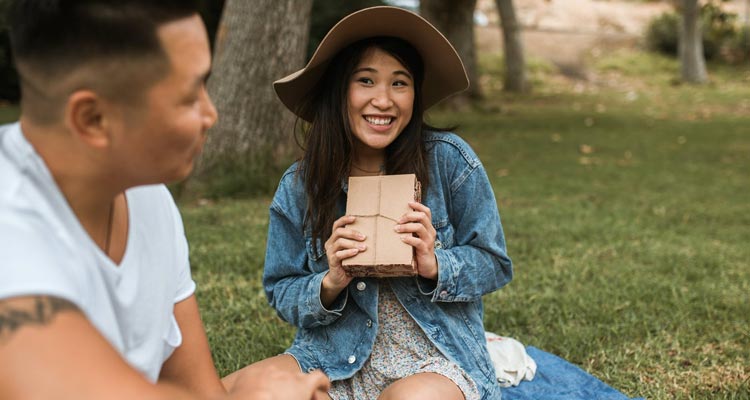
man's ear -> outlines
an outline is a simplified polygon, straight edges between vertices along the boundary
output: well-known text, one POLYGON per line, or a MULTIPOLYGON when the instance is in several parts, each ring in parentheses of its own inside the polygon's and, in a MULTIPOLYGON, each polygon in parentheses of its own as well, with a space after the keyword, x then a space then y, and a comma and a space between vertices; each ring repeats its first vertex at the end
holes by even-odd
POLYGON ((65 124, 73 136, 88 145, 95 148, 106 148, 110 143, 110 132, 112 115, 113 109, 112 105, 95 92, 88 90, 78 90, 71 94, 68 98, 65 108, 65 124))

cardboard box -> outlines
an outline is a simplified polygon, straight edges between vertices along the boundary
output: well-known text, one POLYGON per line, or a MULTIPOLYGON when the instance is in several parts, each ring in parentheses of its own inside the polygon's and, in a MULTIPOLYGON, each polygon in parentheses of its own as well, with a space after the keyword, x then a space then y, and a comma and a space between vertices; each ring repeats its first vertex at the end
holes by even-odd
POLYGON ((394 227, 401 216, 412 210, 407 203, 411 201, 421 201, 421 190, 419 182, 414 174, 360 177, 349 177, 346 215, 357 216, 356 222, 347 226, 362 233, 367 236, 364 242, 367 246, 366 251, 358 253, 356 256, 343 260, 342 267, 349 275, 357 277, 379 277, 412 276, 416 275, 413 247, 403 242, 400 238, 401 234, 394 231, 394 227))

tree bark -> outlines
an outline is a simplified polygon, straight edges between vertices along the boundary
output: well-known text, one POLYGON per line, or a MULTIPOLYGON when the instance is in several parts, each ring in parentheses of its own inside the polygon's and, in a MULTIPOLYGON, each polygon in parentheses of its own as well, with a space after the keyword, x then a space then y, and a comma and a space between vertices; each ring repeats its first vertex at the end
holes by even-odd
POLYGON ((454 47, 464 63, 471 84, 467 91, 453 97, 449 100, 454 106, 461 107, 474 99, 480 99, 482 95, 478 73, 475 45, 473 16, 477 0, 420 0, 420 14, 434 25, 450 42, 454 47))
POLYGON ((525 92, 529 89, 525 71, 525 60, 521 36, 521 32, 512 0, 496 0, 496 6, 500 16, 503 39, 505 68, 504 85, 504 90, 511 92, 525 92))
POLYGON ((293 148, 293 126, 295 118, 276 97, 271 82, 303 67, 309 31, 311 0, 227 0, 217 32, 212 76, 208 84, 208 90, 219 112, 218 122, 209 132, 208 140, 196 176, 199 181, 212 187, 212 182, 220 181, 232 187, 220 190, 239 191, 263 191, 270 188, 259 187, 255 190, 252 186, 271 184, 279 163, 287 161, 293 148))
POLYGON ((681 68, 681 77, 684 82, 693 83, 703 83, 707 81, 707 75, 704 56, 699 13, 700 7, 697 0, 681 0, 682 18, 680 26, 679 49, 681 68))

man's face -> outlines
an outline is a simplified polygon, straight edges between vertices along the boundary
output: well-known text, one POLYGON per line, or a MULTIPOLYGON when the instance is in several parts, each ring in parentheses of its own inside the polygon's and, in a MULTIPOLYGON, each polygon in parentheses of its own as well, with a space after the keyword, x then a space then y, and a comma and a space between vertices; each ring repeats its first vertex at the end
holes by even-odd
POLYGON ((163 24, 158 30, 158 35, 169 60, 169 72, 147 90, 141 104, 124 105, 123 120, 112 140, 113 156, 117 158, 116 164, 121 170, 116 172, 129 180, 128 185, 138 185, 179 181, 187 177, 193 168, 195 159, 200 153, 205 142, 206 132, 217 120, 216 110, 207 93, 205 84, 211 65, 209 45, 205 28, 199 15, 163 24))

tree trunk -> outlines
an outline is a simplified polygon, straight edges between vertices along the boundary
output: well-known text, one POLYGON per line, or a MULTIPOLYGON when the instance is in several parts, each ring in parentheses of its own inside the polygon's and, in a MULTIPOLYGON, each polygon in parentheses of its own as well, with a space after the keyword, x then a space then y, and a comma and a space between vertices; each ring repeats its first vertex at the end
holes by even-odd
POLYGON ((679 49, 681 68, 681 76, 683 81, 690 83, 704 83, 707 79, 707 75, 704 57, 699 13, 700 7, 697 0, 682 0, 682 18, 680 26, 679 49))
POLYGON ((422 16, 433 24, 450 42, 454 47, 464 63, 470 82, 470 87, 467 91, 452 97, 449 101, 456 107, 463 107, 472 99, 480 99, 482 95, 481 88, 479 84, 475 46, 473 15, 477 0, 420 0, 420 12, 422 16))
POLYGON ((216 194, 232 194, 238 192, 261 192, 269 190, 275 185, 280 162, 287 162, 292 151, 294 117, 277 98, 272 87, 272 82, 304 66, 312 0, 227 0, 216 37, 213 72, 208 85, 208 90, 219 112, 218 122, 210 131, 196 178, 216 194))
POLYGON ((496 0, 496 6, 500 15, 503 38, 505 67, 504 86, 504 90, 512 92, 524 92, 529 90, 525 72, 525 61, 520 29, 512 0, 496 0))

